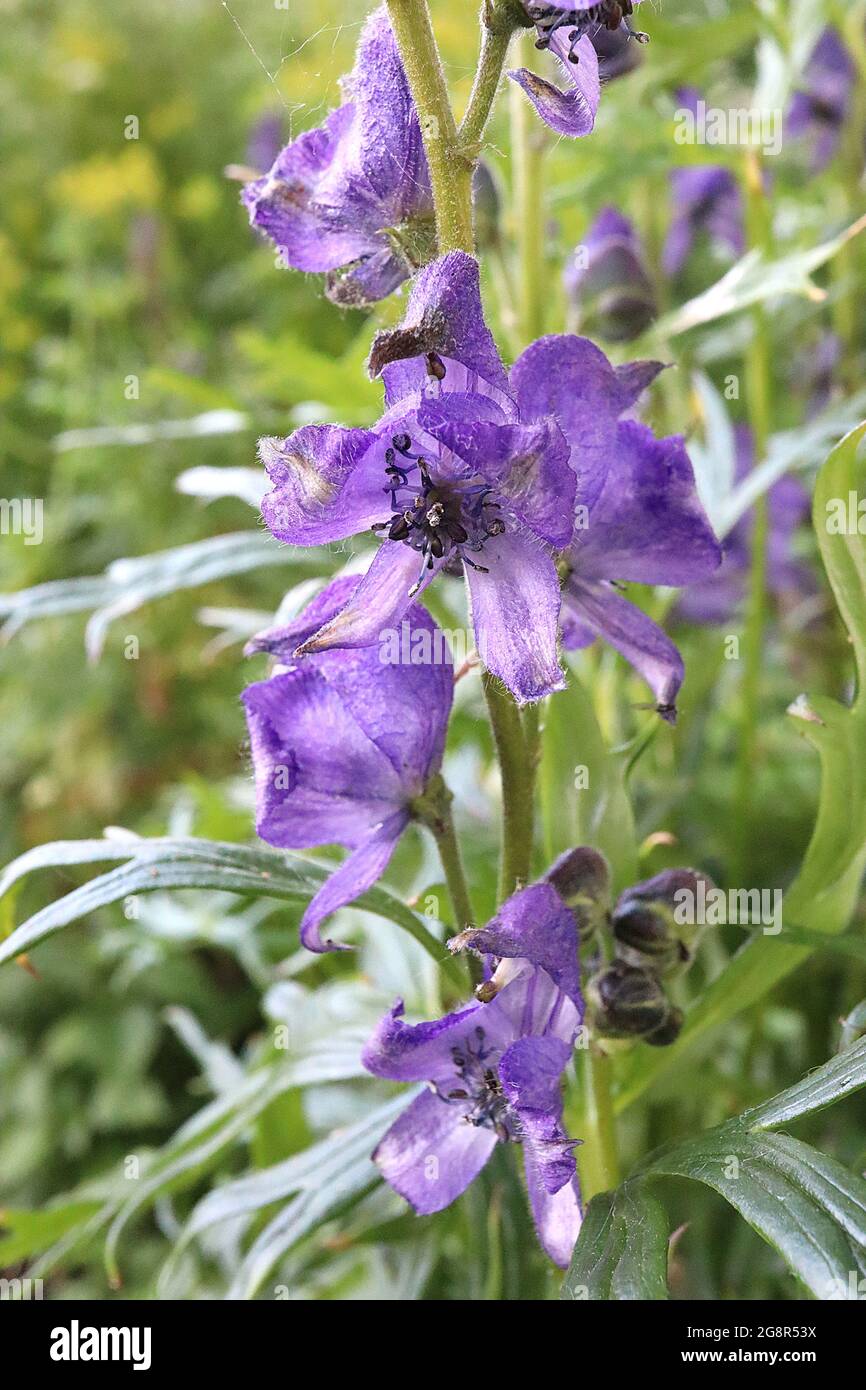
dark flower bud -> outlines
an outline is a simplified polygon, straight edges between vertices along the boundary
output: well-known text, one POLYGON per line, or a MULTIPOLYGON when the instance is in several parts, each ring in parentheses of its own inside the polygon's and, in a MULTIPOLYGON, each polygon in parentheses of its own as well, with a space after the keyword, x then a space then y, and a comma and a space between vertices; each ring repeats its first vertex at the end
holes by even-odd
POLYGON ((498 182, 490 167, 483 161, 479 161, 474 172, 472 184, 472 196, 474 213, 476 246, 478 251, 488 250, 498 245, 500 240, 500 225, 501 197, 498 182))
POLYGON ((594 938, 609 921, 609 867, 603 855, 589 847, 579 847, 561 854, 544 877, 574 913, 577 922, 581 943, 585 944, 594 938))
POLYGON ((675 971, 683 964, 682 946, 673 932, 665 913, 657 911, 652 907, 637 904, 615 914, 613 923, 617 957, 628 964, 651 969, 662 977, 675 971))
POLYGON ((638 238, 632 223, 612 208, 606 208, 599 216, 565 268, 564 277, 565 288, 582 329, 613 342, 627 342, 639 336, 651 323, 657 311, 654 289, 638 238))
POLYGON ((617 955, 633 964, 651 965, 661 976, 668 977, 689 965, 703 928, 701 919, 702 885, 705 893, 714 886, 707 876, 691 869, 673 869, 665 871, 627 890, 620 897, 613 912, 614 932, 618 945, 617 955))
POLYGON ((672 1011, 660 981, 652 972, 631 966, 621 961, 616 961, 590 978, 586 987, 587 1004, 594 1031, 600 1036, 615 1038, 639 1038, 655 1033, 667 1023, 672 1011))
POLYGON ((644 1041, 648 1044, 656 1047, 669 1046, 676 1040, 680 1033, 684 1022, 684 1016, 681 1010, 677 1008, 671 1008, 668 1018, 660 1027, 644 1037, 644 1041))

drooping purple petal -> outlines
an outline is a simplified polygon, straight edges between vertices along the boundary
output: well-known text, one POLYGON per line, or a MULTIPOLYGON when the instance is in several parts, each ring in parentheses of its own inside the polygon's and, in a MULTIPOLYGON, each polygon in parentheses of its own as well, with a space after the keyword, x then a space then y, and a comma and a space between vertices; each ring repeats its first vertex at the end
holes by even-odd
POLYGON ((332 843, 355 847, 406 798, 392 763, 361 728, 339 696, 311 663, 251 685, 242 694, 248 721, 256 781, 257 833, 271 844, 288 848, 302 848, 332 843))
POLYGON ((422 558, 417 551, 401 543, 386 540, 380 545, 367 572, 345 606, 327 623, 298 649, 300 655, 322 652, 332 648, 360 648, 383 643, 388 633, 398 628, 411 605, 413 597, 424 590, 441 568, 443 560, 422 569, 422 558))
POLYGON ((582 1221, 579 1180, 576 1176, 555 1193, 549 1193, 545 1187, 539 1170, 535 1152, 531 1146, 524 1149, 527 1189, 534 1221, 542 1246, 550 1258, 561 1268, 566 1268, 570 1262, 582 1221))
POLYGON ((674 587, 704 579, 719 567, 722 553, 696 492, 693 470, 682 439, 677 436, 660 440, 645 426, 633 420, 619 423, 611 468, 585 529, 578 529, 569 555, 577 572, 593 579, 623 580, 674 587))
POLYGON ((397 1081, 429 1081, 438 1083, 451 1076, 453 1069, 452 1049, 474 1030, 485 1007, 474 1001, 464 1008, 434 1021, 411 1025, 403 1022, 404 1003, 398 999, 392 1009, 383 1017, 363 1050, 362 1059, 364 1067, 374 1075, 397 1081))
POLYGON ((547 1036, 518 1038, 504 1053, 499 1064, 499 1077, 504 1092, 519 1118, 521 1138, 525 1147, 533 1150, 534 1169, 546 1193, 553 1194, 575 1177, 576 1167, 573 1149, 561 1124, 561 1082, 562 1074, 572 1054, 572 1049, 560 1038, 547 1036))
POLYGON ((259 454, 273 486, 262 502, 262 514, 273 535, 281 541, 303 545, 314 545, 348 537, 368 528, 387 514, 387 499, 384 489, 384 449, 377 435, 367 430, 324 425, 304 426, 284 440, 268 437, 259 441, 259 454))
POLYGON ((588 37, 581 38, 573 50, 577 62, 569 61, 568 53, 572 46, 565 30, 558 30, 551 38, 549 49, 560 62, 566 82, 565 88, 561 88, 525 68, 508 72, 508 76, 522 88, 544 122, 559 134, 574 138, 585 136, 593 130, 600 97, 600 86, 598 60, 594 47, 588 37))
POLYGON ((547 419, 524 425, 503 425, 474 420, 457 421, 444 417, 437 401, 419 410, 419 422, 438 442, 458 455, 473 472, 495 487, 497 496, 504 498, 519 519, 539 537, 560 548, 567 544, 570 537, 577 479, 569 464, 569 446, 555 420, 547 419))
POLYGON ((404 318, 398 328, 378 333, 371 351, 369 366, 371 376, 384 375, 387 405, 391 406, 412 393, 420 392, 429 380, 427 358, 432 352, 443 362, 448 390, 478 391, 480 382, 500 393, 507 393, 507 378, 493 337, 483 318, 478 261, 464 252, 454 251, 424 267, 415 279, 404 318), (452 364, 459 364, 465 371, 457 375, 452 364))
POLYGON ((684 666, 678 650, 664 632, 646 615, 605 583, 592 583, 572 574, 563 590, 563 605, 575 615, 583 625, 594 629, 598 635, 614 646, 646 681, 654 693, 659 711, 667 719, 673 719, 676 699, 684 677, 684 666))
POLYGON ((418 1214, 429 1214, 440 1211, 461 1195, 485 1165, 497 1142, 492 1130, 467 1123, 465 1107, 443 1101, 431 1091, 416 1098, 385 1135, 374 1152, 373 1159, 387 1182, 410 1203, 418 1214))
POLYGON ((558 989, 569 997, 582 1014, 582 998, 580 989, 577 932, 574 915, 551 885, 539 882, 516 892, 500 906, 495 917, 483 928, 467 930, 449 944, 452 948, 469 949, 503 959, 525 959, 548 974, 558 989))
POLYGON ((346 221, 338 208, 318 202, 318 189, 335 167, 340 172, 343 144, 351 135, 355 112, 345 105, 332 113, 321 128, 306 132, 280 152, 269 174, 244 187, 242 197, 253 225, 270 236, 288 264, 299 270, 321 272, 349 262, 378 249, 375 239, 364 227, 346 221))
POLYGON ((561 601, 559 579, 552 557, 527 535, 507 534, 489 537, 479 558, 485 569, 466 569, 476 643, 481 659, 488 670, 508 687, 519 705, 534 701, 565 687, 557 655, 558 621, 561 601))
POLYGON ((329 294, 339 302, 358 304, 382 297, 410 273, 409 263, 390 241, 386 230, 410 219, 432 219, 432 203, 428 171, 418 119, 384 6, 371 15, 362 30, 354 69, 346 83, 347 102, 329 116, 321 128, 304 134, 281 151, 268 175, 249 184, 242 194, 253 224, 272 237, 286 262, 299 270, 341 272, 329 281, 329 294))
MULTIPOLYGON (((453 697, 453 665, 447 641, 426 609, 416 604, 411 606, 397 629, 385 634, 382 644, 372 647, 323 651, 314 658, 316 670, 338 694, 356 722, 391 762, 407 796, 420 792, 428 777, 441 763, 449 714, 453 697)), ((261 633, 248 644, 247 652, 266 651, 283 661, 292 661, 296 649, 316 633, 346 606, 360 584, 356 575, 333 580, 291 624, 261 633)))
POLYGON ((400 810, 391 815, 354 849, 347 858, 322 886, 307 906, 300 924, 300 939, 305 948, 313 952, 325 952, 347 948, 332 941, 323 941, 320 932, 321 924, 334 912, 352 902, 373 886, 385 871, 398 841, 409 820, 408 811, 400 810))
POLYGON ((639 394, 662 369, 662 363, 638 362, 615 370, 603 352, 587 339, 571 335, 550 335, 536 341, 517 359, 510 374, 510 384, 524 422, 554 416, 571 446, 571 465, 578 478, 577 503, 591 507, 598 496, 608 472, 620 415, 634 404, 639 394))

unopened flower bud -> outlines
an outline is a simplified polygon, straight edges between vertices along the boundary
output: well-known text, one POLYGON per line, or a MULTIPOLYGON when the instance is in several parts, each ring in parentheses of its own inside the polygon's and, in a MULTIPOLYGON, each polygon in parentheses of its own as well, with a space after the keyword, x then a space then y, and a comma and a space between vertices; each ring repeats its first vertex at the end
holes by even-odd
POLYGON ((590 978, 586 987, 587 1003, 594 1030, 598 1035, 616 1038, 640 1038, 654 1033, 667 1023, 671 1009, 661 983, 651 971, 634 967, 620 961, 616 961, 590 978))
POLYGON ((657 312, 655 294, 637 234, 631 222, 613 208, 606 208, 599 216, 565 268, 564 277, 565 288, 582 329, 612 342, 627 342, 639 336, 649 326, 657 312))
POLYGON ((603 855, 589 847, 579 847, 561 854, 544 877, 575 914, 581 942, 584 945, 595 937, 609 922, 609 868, 603 855))

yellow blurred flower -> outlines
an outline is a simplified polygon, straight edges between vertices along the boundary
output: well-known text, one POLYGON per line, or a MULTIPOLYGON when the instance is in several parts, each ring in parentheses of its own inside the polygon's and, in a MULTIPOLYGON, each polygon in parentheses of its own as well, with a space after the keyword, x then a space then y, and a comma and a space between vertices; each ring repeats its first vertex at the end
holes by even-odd
POLYGON ((132 143, 118 155, 97 155, 61 171, 53 181, 52 192, 55 199, 67 207, 91 217, 108 216, 125 207, 150 208, 159 202, 162 190, 162 182, 157 164, 151 151, 138 143, 132 143))

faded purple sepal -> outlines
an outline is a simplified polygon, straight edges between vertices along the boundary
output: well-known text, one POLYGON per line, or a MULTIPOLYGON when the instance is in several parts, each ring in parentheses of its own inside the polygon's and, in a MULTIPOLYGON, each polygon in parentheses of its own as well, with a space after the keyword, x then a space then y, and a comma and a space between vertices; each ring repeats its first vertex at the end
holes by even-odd
POLYGON ((364 304, 385 296, 412 271, 398 236, 389 237, 388 230, 433 217, 429 176, 418 119, 385 9, 381 7, 370 16, 361 33, 354 70, 344 85, 347 99, 318 129, 306 132, 280 152, 268 174, 246 186, 242 196, 252 224, 271 237, 287 263, 298 270, 332 273, 327 293, 339 303, 364 304))
POLYGON ((451 658, 429 613, 415 604, 406 611, 406 633, 394 632, 390 643, 357 651, 335 650, 294 663, 293 649, 351 599, 359 581, 350 578, 335 581, 290 625, 261 634, 250 646, 291 664, 268 679, 249 686, 243 693, 256 783, 257 830, 262 839, 282 848, 302 849, 335 843, 353 851, 311 901, 302 921, 302 940, 310 950, 336 949, 333 942, 322 943, 318 929, 327 916, 361 895, 380 877, 410 816, 410 804, 440 766, 453 693, 451 658))

